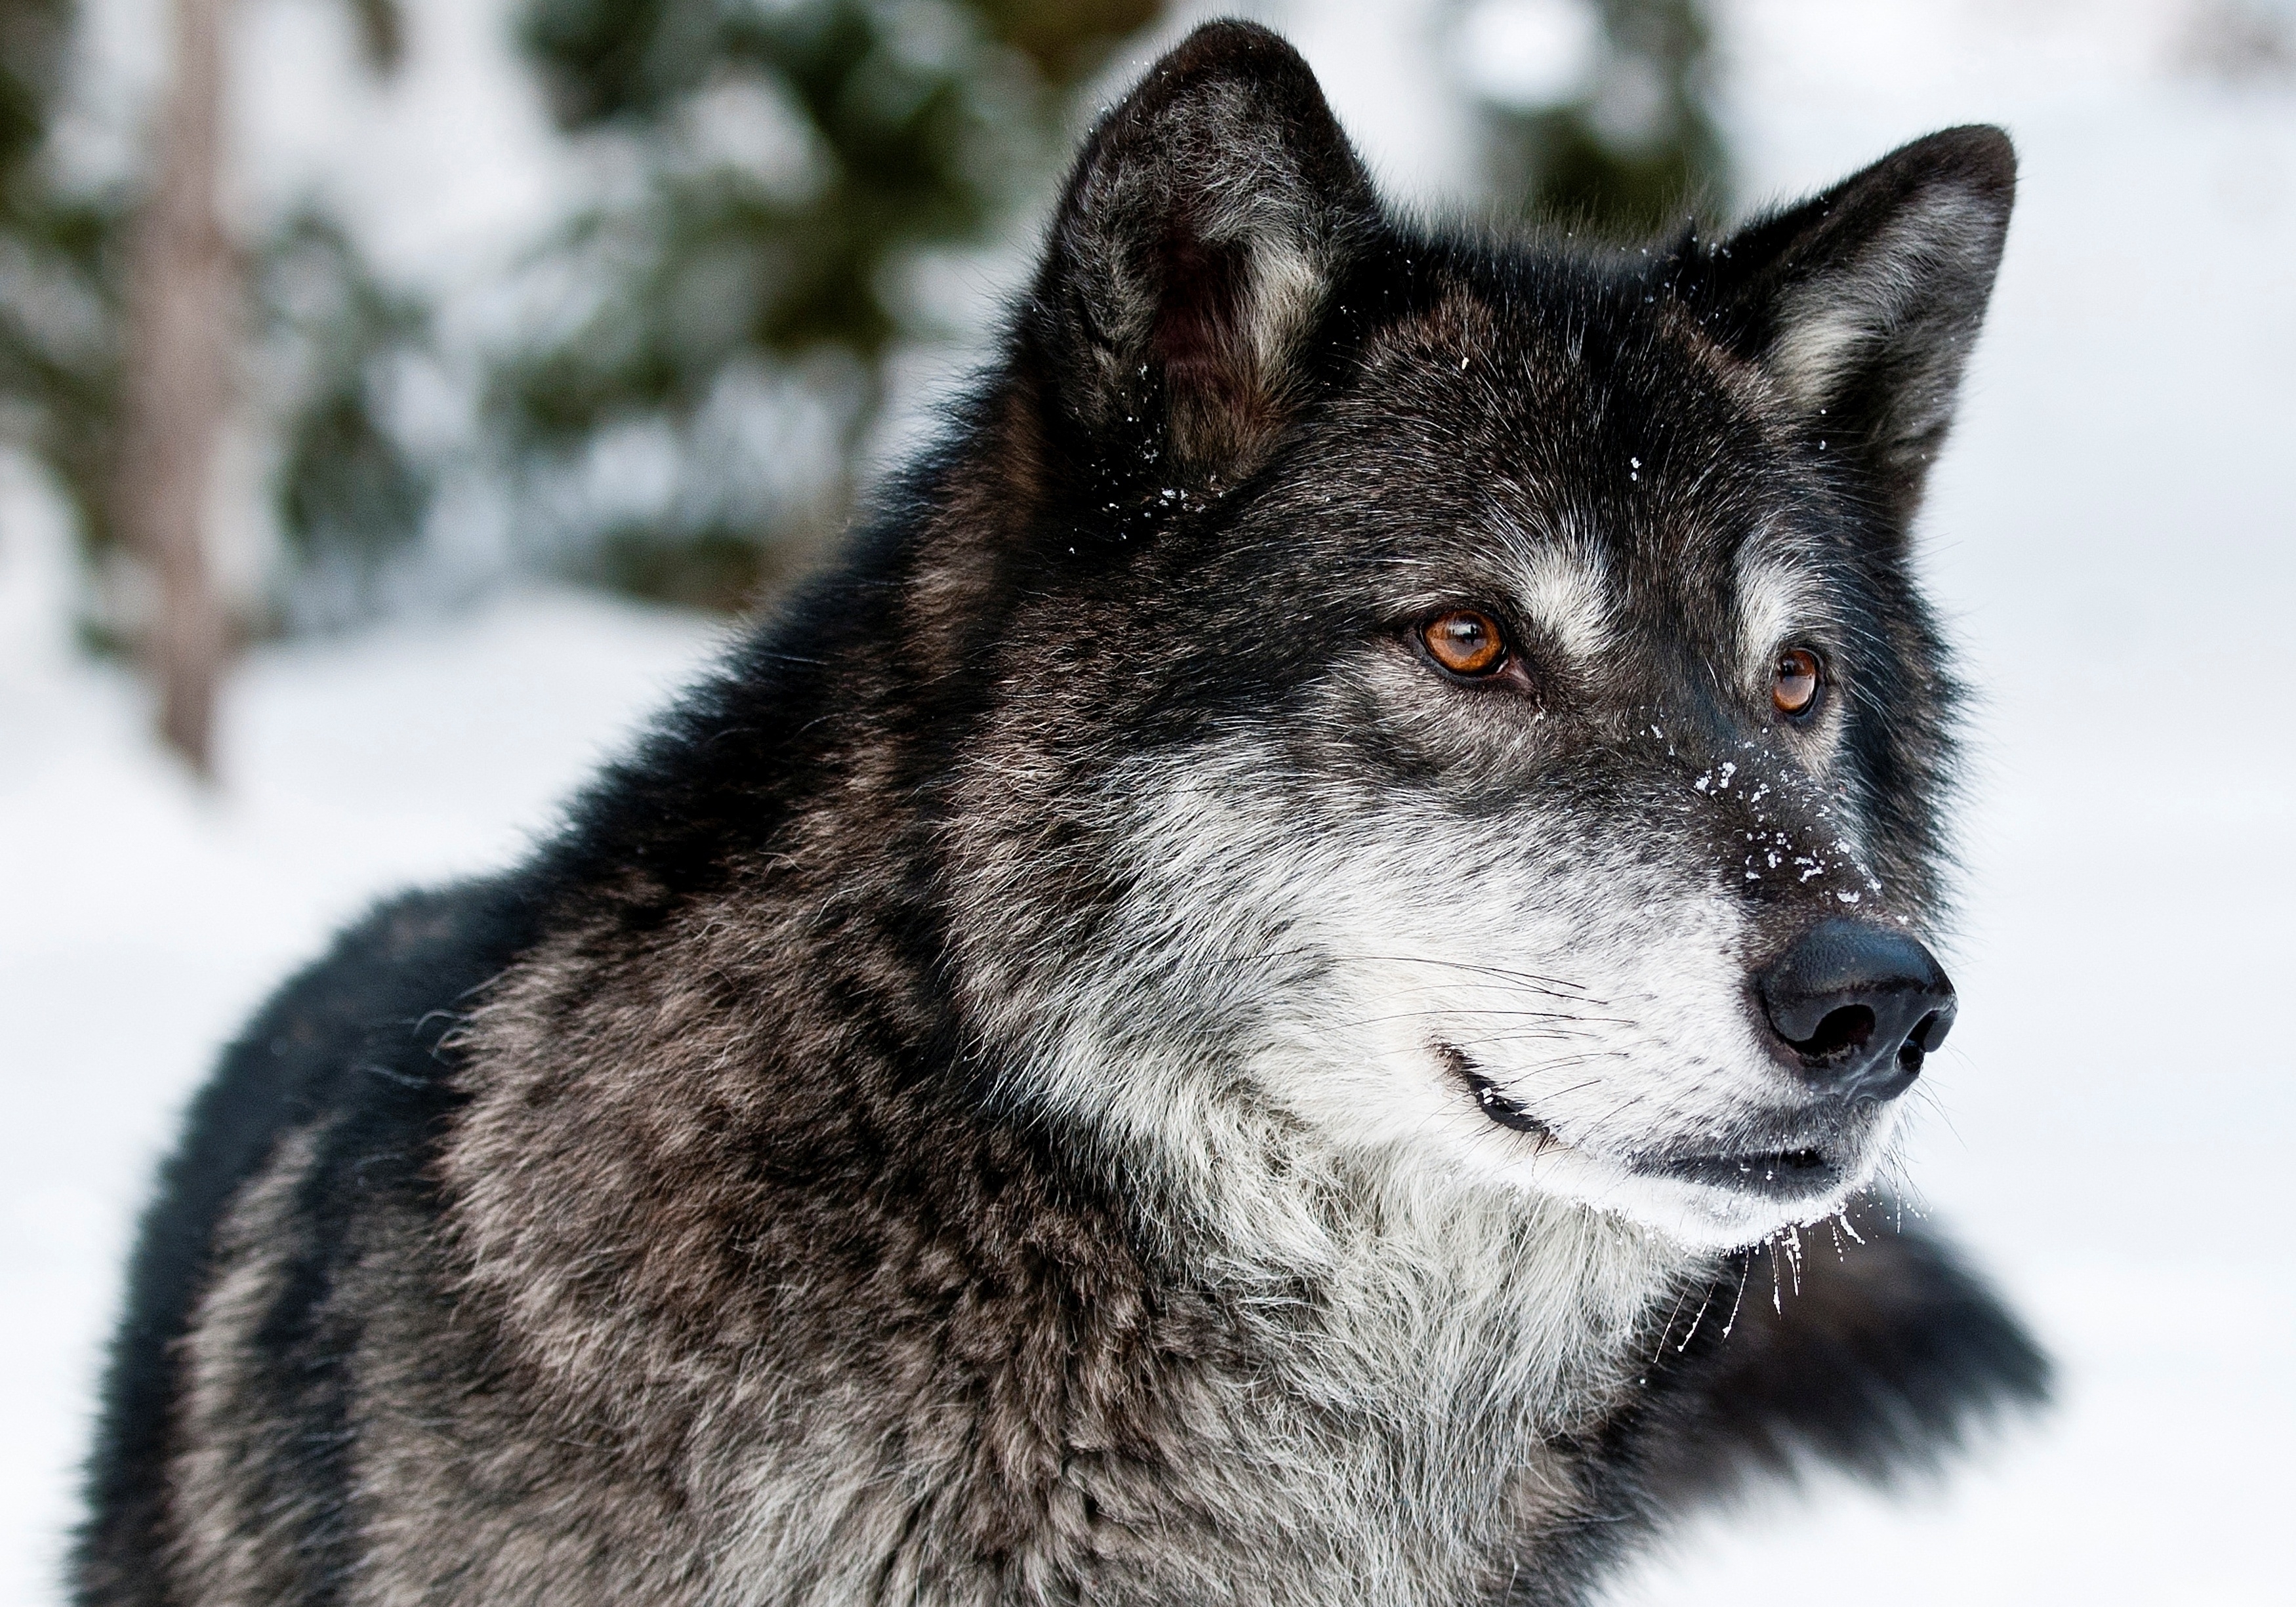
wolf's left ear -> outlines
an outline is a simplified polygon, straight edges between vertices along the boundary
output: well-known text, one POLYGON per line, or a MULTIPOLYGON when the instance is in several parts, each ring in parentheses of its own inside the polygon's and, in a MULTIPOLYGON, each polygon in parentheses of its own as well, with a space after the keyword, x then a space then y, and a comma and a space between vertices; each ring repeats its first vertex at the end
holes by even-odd
POLYGON ((2003 249, 2015 189, 2015 155, 2007 135, 1996 127, 1971 126, 1944 131, 1910 143, 1818 197, 1751 225, 1702 257, 1692 273, 1715 332, 1760 365, 1834 453, 1850 453, 1868 469, 1888 512, 1902 523, 1918 503, 1927 468, 1949 425, 1961 376, 1983 317, 2003 249))
POLYGON ((1024 327, 1047 371, 1053 408, 1069 424, 1103 440, 1118 436, 1143 443, 1168 472, 1216 480, 1247 473, 1265 455, 1303 396, 1301 349, 1343 265, 1377 224, 1377 205, 1369 179, 1302 58, 1275 34, 1253 25, 1220 21, 1200 28, 1155 65, 1137 88, 1097 124, 1067 186, 1024 327))

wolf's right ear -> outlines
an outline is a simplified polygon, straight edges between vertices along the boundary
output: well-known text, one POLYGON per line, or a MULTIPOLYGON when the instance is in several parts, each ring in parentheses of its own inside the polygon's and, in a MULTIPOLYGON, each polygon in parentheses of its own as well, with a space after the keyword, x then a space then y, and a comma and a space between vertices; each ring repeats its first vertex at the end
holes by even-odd
POLYGON ((1705 248, 1693 271, 1714 332, 1765 371, 1790 406, 1824 426, 1816 432, 1866 472, 1880 505, 1902 525, 1917 504, 1928 466, 1950 422, 1964 364, 1982 321, 2004 246, 2015 187, 2015 152, 2000 128, 1971 125, 1915 141, 1808 201, 1757 221, 1717 247, 1705 248))
POLYGON ((1150 473, 1233 480, 1261 461, 1301 398, 1300 349, 1345 262, 1378 225, 1377 203, 1368 177, 1302 58, 1274 33, 1250 24, 1220 21, 1201 27, 1156 64, 1130 95, 1099 121, 1069 182, 1028 316, 1029 340, 1049 371, 1050 403, 1068 424, 1103 441, 1120 435, 1160 464, 1150 473))

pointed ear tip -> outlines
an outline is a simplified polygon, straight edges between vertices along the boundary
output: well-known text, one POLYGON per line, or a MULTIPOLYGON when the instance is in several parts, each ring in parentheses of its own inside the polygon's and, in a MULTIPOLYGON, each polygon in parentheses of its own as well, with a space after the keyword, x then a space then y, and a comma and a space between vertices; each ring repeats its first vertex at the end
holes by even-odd
POLYGON ((1197 26, 1158 61, 1152 74, 1242 71, 1250 72, 1283 71, 1312 75, 1304 59, 1286 39, 1264 25, 1237 18, 1210 20, 1197 26))
POLYGON ((1324 102, 1319 79, 1295 47, 1272 29, 1254 22, 1226 18, 1200 24, 1152 64, 1128 98, 1144 109, 1185 100, 1198 91, 1221 82, 1241 83, 1258 94, 1296 103, 1305 97, 1319 106, 1324 102))
POLYGON ((2013 143, 2005 129, 1992 124, 1968 124, 1940 130, 1905 147, 1898 155, 1912 158, 1942 176, 1952 176, 1973 189, 1997 191, 2013 197, 2019 161, 2013 143))
POLYGON ((1175 117, 1189 122, 1211 105, 1247 111, 1248 119, 1286 145, 1359 175, 1360 165, 1310 66, 1291 44, 1264 25, 1234 20, 1203 22, 1152 63, 1127 95, 1103 116, 1099 135, 1127 139, 1165 137, 1156 131, 1175 117))

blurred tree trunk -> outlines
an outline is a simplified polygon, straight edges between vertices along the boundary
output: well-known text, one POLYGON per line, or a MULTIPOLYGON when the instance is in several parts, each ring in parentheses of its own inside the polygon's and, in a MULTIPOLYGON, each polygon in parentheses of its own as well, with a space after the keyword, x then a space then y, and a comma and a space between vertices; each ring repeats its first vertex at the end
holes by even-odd
POLYGON ((224 28, 230 0, 171 0, 175 51, 158 127, 157 173, 133 237, 123 380, 124 426, 117 504, 121 534, 156 576, 159 597, 141 649, 160 703, 160 734, 202 778, 211 776, 214 708, 229 644, 227 623, 209 569, 206 526, 221 429, 230 403, 239 297, 238 265, 218 214, 224 114, 224 28))

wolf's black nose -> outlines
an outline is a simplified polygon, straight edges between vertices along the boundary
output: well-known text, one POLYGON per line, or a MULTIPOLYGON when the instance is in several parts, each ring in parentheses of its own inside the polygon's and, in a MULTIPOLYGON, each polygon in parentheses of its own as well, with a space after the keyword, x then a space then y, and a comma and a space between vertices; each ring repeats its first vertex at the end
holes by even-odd
POLYGON ((1925 1054, 1939 1047, 1953 1022, 1956 1007, 1954 989, 1931 951, 1910 937, 1856 921, 1830 917, 1811 928, 1758 979, 1757 987, 1769 1021, 1806 1070, 1847 1098, 1888 1100, 1902 1093, 1918 1075, 1925 1054))

